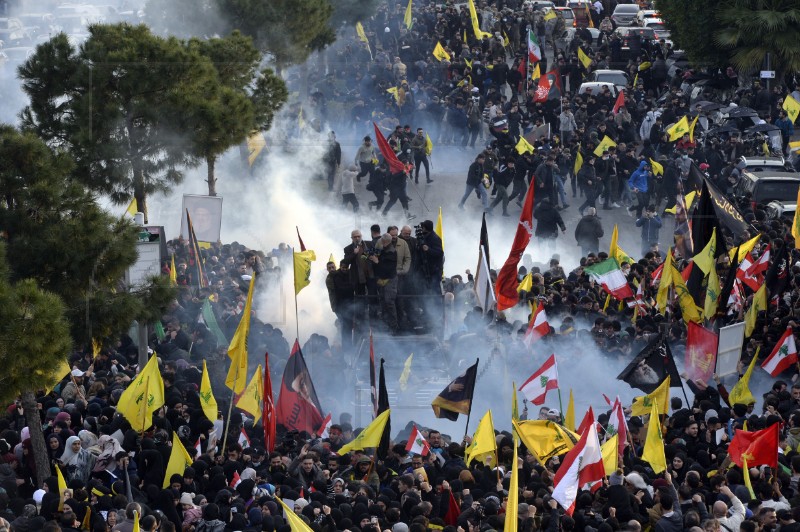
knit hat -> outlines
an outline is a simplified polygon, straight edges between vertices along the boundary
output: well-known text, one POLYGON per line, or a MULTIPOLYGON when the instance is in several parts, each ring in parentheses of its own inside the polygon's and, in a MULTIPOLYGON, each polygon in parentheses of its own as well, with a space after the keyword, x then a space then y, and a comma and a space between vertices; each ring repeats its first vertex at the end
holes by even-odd
POLYGON ((180 498, 180 504, 184 504, 194 506, 194 502, 193 500, 195 495, 193 493, 189 493, 183 492, 180 498))
POLYGON ((625 478, 621 470, 614 471, 609 477, 609 485, 614 486, 622 485, 625 478))

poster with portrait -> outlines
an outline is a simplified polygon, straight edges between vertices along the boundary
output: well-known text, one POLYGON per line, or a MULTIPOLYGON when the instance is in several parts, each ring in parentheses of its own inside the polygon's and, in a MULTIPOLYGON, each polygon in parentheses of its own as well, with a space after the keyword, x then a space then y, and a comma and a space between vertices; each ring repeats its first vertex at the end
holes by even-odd
POLYGON ((221 233, 222 207, 223 198, 218 196, 212 196, 192 195, 184 194, 181 212, 181 237, 188 240, 188 229, 186 216, 185 214, 188 208, 196 236, 199 242, 203 242, 214 243, 219 241, 221 233))

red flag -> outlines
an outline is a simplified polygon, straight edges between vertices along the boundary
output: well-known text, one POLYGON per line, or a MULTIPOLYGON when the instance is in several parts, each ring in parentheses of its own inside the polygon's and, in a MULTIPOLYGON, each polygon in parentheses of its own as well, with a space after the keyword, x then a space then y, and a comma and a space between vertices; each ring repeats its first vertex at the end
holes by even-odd
POLYGON ((238 486, 241 481, 240 475, 239 475, 238 471, 234 470, 234 473, 232 479, 229 484, 229 488, 230 487, 235 489, 238 486))
POLYGON ((264 397, 264 405, 262 411, 262 424, 264 431, 264 446, 267 452, 274 451, 276 440, 276 416, 271 378, 271 374, 269 366, 269 354, 265 352, 264 377, 263 391, 264 397))
POLYGON ((379 149, 389 166, 390 172, 394 174, 406 171, 405 170, 405 165, 399 160, 381 132, 377 124, 373 122, 376 139, 379 149))
POLYGON ((461 509, 453 494, 452 491, 449 491, 449 498, 448 509, 444 518, 445 524, 452 526, 457 526, 457 522, 459 515, 460 517, 461 509))
POLYGON ((524 344, 529 348, 532 343, 550 333, 550 326, 547 320, 547 316, 544 309, 544 305, 540 304, 532 315, 523 340, 524 344))
POLYGON ((763 276, 759 276, 754 273, 754 260, 751 254, 748 252, 745 257, 741 262, 736 272, 736 279, 747 285, 751 290, 756 291, 760 288, 760 286, 763 281, 763 276))
POLYGON ((619 111, 619 109, 625 106, 624 90, 620 90, 620 92, 617 98, 612 111, 615 116, 619 111))
POLYGON ((595 422, 595 420, 592 407, 590 406, 579 426, 577 430, 577 434, 583 434, 589 426, 595 422))
POLYGON ((497 303, 497 312, 513 307, 519 300, 517 276, 517 266, 533 234, 533 205, 535 176, 532 176, 531 181, 525 200, 510 253, 506 261, 498 274, 495 287, 497 303))
POLYGON ((728 449, 728 453, 732 461, 742 468, 742 458, 746 459, 749 466, 767 465, 773 468, 777 468, 778 462, 778 455, 780 424, 776 423, 766 429, 751 432, 737 429, 728 449))
POLYGON ((369 353, 370 357, 369 361, 370 381, 370 386, 371 400, 373 408, 373 420, 378 414, 378 398, 376 382, 376 373, 374 351, 373 337, 370 331, 369 344, 370 349, 369 353))
POLYGON ((545 74, 540 76, 534 99, 535 102, 543 102, 547 101, 551 89, 551 85, 548 76, 545 74))
POLYGON ((527 69, 527 65, 526 58, 523 58, 520 62, 520 63, 518 67, 518 71, 524 80, 526 76, 527 69))
POLYGON ((301 252, 302 251, 306 251, 306 248, 304 244, 303 240, 300 235, 298 226, 296 226, 296 229, 300 247, 301 252))
POLYGON ((284 371, 280 393, 276 408, 276 422, 288 430, 306 431, 310 434, 314 433, 316 428, 320 426, 323 420, 321 407, 312 381, 301 351, 299 344, 296 340, 284 371))
POLYGON ((582 433, 580 439, 576 444, 565 456, 553 480, 553 491, 552 496, 565 510, 568 515, 572 515, 574 510, 578 492, 583 489, 588 489, 593 493, 601 487, 605 473, 600 444, 595 423, 592 418, 588 429, 582 433))
POLYGON ((652 273, 650 278, 654 281, 658 280, 661 276, 663 269, 664 265, 663 261, 652 273))
POLYGON ((694 380, 710 381, 713 375, 715 366, 718 341, 718 336, 714 333, 695 323, 690 321, 688 325, 688 330, 685 357, 685 370, 689 379, 694 380))

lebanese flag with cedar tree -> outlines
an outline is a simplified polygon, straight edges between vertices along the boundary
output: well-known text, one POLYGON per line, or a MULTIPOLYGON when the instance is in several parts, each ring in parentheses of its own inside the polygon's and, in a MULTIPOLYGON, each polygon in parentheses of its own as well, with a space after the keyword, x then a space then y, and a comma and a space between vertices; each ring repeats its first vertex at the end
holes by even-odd
POLYGON ((543 304, 540 303, 532 315, 523 340, 524 344, 528 347, 534 342, 550 333, 550 326, 547 320, 547 316, 545 312, 543 304))
POLYGON ((406 452, 413 453, 422 456, 426 456, 429 452, 429 445, 417 428, 415 424, 406 445, 406 452))
POLYGON ((799 361, 795 341, 791 327, 788 327, 768 358, 762 364, 762 368, 769 373, 772 377, 776 377, 782 372, 799 361))
POLYGON ((550 390, 558 389, 558 374, 554 353, 546 361, 519 389, 525 396, 530 401, 535 405, 542 405, 545 401, 546 394, 550 390))
POLYGON ((552 496, 564 509, 567 514, 571 516, 575 508, 575 504, 579 489, 589 489, 592 493, 599 489, 605 476, 605 471, 596 426, 593 419, 591 419, 587 430, 581 434, 579 441, 565 456, 555 476, 552 496))
POLYGON ((522 210, 509 256, 498 274, 495 286, 497 305, 497 311, 501 311, 515 306, 519 300, 517 274, 517 266, 533 235, 533 204, 535 176, 531 176, 531 180, 522 210))
POLYGON ((618 395, 614 401, 611 413, 608 422, 606 432, 606 440, 610 439, 614 434, 618 434, 618 451, 621 456, 623 454, 625 445, 627 441, 627 423, 622 405, 618 395))

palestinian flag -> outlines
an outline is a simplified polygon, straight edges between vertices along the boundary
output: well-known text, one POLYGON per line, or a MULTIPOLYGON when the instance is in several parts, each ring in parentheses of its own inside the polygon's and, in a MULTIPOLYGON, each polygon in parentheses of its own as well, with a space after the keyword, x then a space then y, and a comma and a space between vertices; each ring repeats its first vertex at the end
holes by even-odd
POLYGON ((793 328, 789 327, 778 342, 770 355, 762 364, 762 368, 769 373, 772 377, 776 377, 782 372, 797 362, 798 362, 798 355, 792 329, 793 328))
POLYGON ((627 282, 627 280, 623 274, 616 259, 610 258, 598 264, 585 268, 585 272, 589 274, 597 282, 601 284, 605 290, 618 300, 623 300, 634 297, 633 292, 627 282))

